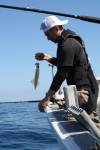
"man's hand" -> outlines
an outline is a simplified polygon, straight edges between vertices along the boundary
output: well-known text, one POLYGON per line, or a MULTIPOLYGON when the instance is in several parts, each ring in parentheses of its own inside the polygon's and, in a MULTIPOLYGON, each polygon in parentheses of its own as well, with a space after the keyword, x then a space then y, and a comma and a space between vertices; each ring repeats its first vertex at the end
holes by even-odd
POLYGON ((48 104, 49 100, 45 98, 42 100, 41 101, 38 106, 40 111, 41 112, 45 112, 45 110, 48 104))
POLYGON ((40 111, 43 112, 45 112, 45 110, 50 100, 53 96, 55 93, 55 91, 50 90, 46 93, 46 97, 42 100, 41 101, 38 106, 40 111))
POLYGON ((46 54, 42 53, 36 53, 35 55, 35 59, 40 60, 40 61, 43 60, 49 61, 52 57, 49 55, 45 53, 46 54))

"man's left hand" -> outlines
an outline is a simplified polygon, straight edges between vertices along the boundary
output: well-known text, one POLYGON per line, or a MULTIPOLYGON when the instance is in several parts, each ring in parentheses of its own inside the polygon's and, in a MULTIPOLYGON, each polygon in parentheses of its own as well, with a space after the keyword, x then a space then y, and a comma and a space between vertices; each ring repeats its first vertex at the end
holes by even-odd
POLYGON ((42 100, 41 101, 38 106, 40 111, 43 112, 45 112, 45 110, 50 100, 53 96, 55 93, 55 91, 49 90, 46 94, 45 98, 42 100))
POLYGON ((49 100, 45 98, 42 100, 41 101, 38 105, 39 109, 41 112, 45 112, 45 110, 48 104, 49 100))

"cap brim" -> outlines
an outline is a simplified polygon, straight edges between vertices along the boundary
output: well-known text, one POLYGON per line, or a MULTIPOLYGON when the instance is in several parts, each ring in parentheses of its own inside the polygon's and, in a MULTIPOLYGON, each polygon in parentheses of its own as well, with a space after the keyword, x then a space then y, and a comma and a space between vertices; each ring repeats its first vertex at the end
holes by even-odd
POLYGON ((60 22, 63 24, 60 25, 64 25, 68 23, 68 20, 64 20, 60 22))

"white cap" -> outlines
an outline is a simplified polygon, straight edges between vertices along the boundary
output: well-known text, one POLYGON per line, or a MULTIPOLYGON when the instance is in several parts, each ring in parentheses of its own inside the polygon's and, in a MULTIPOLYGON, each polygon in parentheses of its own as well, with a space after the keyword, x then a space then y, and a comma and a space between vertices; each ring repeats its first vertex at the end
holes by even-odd
POLYGON ((59 19, 55 16, 49 16, 47 17, 43 20, 41 24, 41 28, 39 28, 43 30, 43 32, 45 32, 49 30, 55 26, 67 24, 68 22, 68 20, 63 20, 63 21, 59 19))

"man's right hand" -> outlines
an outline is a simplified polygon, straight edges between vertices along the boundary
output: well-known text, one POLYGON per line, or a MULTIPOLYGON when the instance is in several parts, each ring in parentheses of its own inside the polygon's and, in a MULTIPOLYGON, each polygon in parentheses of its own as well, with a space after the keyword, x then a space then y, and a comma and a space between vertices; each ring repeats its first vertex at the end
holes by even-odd
POLYGON ((40 60, 38 61, 44 60, 49 61, 52 57, 50 55, 42 53, 36 53, 35 55, 35 59, 40 60))
POLYGON ((40 60, 44 60, 44 53, 36 53, 35 55, 35 59, 40 60))

